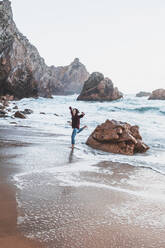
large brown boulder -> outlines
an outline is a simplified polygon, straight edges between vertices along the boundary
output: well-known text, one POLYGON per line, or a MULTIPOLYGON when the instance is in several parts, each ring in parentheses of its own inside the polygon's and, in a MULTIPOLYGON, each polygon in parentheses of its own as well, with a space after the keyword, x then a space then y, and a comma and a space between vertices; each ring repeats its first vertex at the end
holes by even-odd
POLYGON ((112 82, 109 78, 104 78, 104 75, 98 72, 93 72, 89 77, 87 81, 85 81, 83 88, 80 94, 77 99, 77 100, 92 101, 110 101, 119 99, 123 97, 123 94, 120 92, 116 86, 115 88, 112 82))
POLYGON ((40 96, 47 97, 51 97, 52 94, 68 94, 79 93, 83 86, 84 81, 88 78, 89 75, 84 65, 80 63, 79 59, 75 59, 70 65, 57 67, 53 66, 47 66, 44 60, 40 55, 36 47, 32 45, 29 41, 17 28, 13 19, 13 15, 11 7, 11 4, 9 0, 0 1, 0 95, 4 95, 8 94, 13 96, 18 99, 25 97, 36 97, 40 96))
POLYGON ((157 89, 153 91, 149 98, 149 100, 165 100, 165 89, 157 89))
POLYGON ((102 150, 107 152, 121 154, 129 155, 133 155, 135 153, 142 153, 146 152, 149 148, 146 144, 143 143, 142 138, 139 132, 139 127, 137 126, 131 126, 130 124, 123 122, 112 120, 107 120, 106 122, 96 127, 96 128, 93 132, 89 137, 86 143, 88 145, 96 149, 102 150))

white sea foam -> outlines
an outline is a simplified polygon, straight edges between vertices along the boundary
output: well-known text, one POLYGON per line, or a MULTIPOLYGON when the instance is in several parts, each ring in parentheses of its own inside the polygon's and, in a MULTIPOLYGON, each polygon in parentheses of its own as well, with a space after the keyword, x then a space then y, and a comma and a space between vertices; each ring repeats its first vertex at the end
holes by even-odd
MULTIPOLYGON (((116 162, 122 162, 131 164, 135 166, 139 166, 148 167, 165 174, 165 120, 164 122, 165 114, 165 107, 163 101, 148 101, 147 98, 140 98, 130 95, 126 95, 123 99, 112 102, 88 102, 76 101, 77 95, 73 95, 71 96, 56 96, 52 99, 38 98, 39 99, 26 98, 16 102, 20 110, 24 110, 25 108, 29 108, 33 109, 34 113, 30 115, 27 115, 27 119, 16 119, 17 125, 27 126, 37 128, 45 132, 55 133, 61 135, 63 135, 56 138, 65 142, 70 143, 71 128, 68 122, 70 119, 69 106, 77 107, 80 111, 84 111, 86 115, 82 120, 82 125, 87 124, 89 128, 77 136, 77 146, 79 149, 76 155, 80 158, 84 158, 90 160, 96 159, 105 160, 110 160, 116 162), (89 135, 97 125, 108 119, 114 119, 128 122, 132 124, 136 124, 140 126, 140 131, 143 137, 144 142, 150 146, 150 150, 145 154, 140 154, 133 156, 128 156, 109 154, 91 149, 84 144, 89 135), (40 112, 45 112, 46 114, 40 114, 40 112)), ((9 117, 4 120, 1 120, 1 124, 6 124, 12 121, 9 117)), ((11 106, 14 106, 13 102, 11 106)), ((11 111, 10 115, 13 115, 11 111)))
MULTIPOLYGON (((94 159, 96 155, 100 160, 110 160, 116 162, 120 162, 129 163, 135 166, 140 166, 149 167, 162 173, 165 173, 165 120, 164 122, 165 114, 165 107, 163 101, 148 101, 147 98, 140 99, 134 96, 130 95, 125 96, 124 99, 112 102, 88 102, 76 101, 77 95, 71 96, 56 96, 52 99, 38 98, 39 99, 26 98, 16 102, 20 110, 27 108, 33 109, 34 113, 27 116, 27 119, 17 120, 18 125, 28 126, 38 128, 45 132, 57 133, 63 136, 56 138, 70 143, 70 139, 71 129, 68 123, 70 119, 69 106, 77 107, 80 111, 84 111, 86 115, 82 120, 81 125, 88 124, 88 129, 83 131, 77 138, 77 146, 79 149, 77 152, 77 156, 81 158, 94 159), (132 124, 136 124, 140 126, 140 131, 143 137, 143 140, 150 146, 150 150, 146 154, 131 156, 126 156, 109 154, 88 148, 85 144, 86 139, 96 126, 108 119, 115 119, 128 122, 132 124), (40 114, 40 112, 45 112, 45 115, 40 114)), ((0 123, 2 124, 9 123, 11 120, 8 118, 0 123)))

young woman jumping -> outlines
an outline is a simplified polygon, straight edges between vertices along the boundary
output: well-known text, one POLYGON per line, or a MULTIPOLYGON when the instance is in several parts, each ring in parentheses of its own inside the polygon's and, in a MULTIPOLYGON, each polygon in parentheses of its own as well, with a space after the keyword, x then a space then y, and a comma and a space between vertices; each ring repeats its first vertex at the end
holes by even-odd
POLYGON ((85 113, 83 111, 79 116, 79 112, 78 109, 74 108, 73 110, 72 107, 69 107, 71 113, 72 119, 72 128, 73 130, 71 138, 72 149, 74 149, 75 141, 76 134, 81 132, 81 131, 87 127, 88 126, 85 126, 81 128, 80 127, 80 119, 84 117, 85 113))

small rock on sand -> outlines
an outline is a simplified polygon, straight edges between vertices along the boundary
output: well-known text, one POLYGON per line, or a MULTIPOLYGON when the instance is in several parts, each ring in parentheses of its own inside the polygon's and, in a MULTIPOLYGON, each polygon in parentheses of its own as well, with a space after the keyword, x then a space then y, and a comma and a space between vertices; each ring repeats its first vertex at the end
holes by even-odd
POLYGON ((25 119, 26 118, 24 114, 22 112, 18 111, 16 112, 15 112, 14 116, 17 118, 25 119))

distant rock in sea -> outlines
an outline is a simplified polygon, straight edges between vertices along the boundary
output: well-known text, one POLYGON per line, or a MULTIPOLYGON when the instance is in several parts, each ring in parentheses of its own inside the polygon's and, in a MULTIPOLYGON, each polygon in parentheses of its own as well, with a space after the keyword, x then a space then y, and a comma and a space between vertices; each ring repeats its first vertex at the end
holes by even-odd
POLYGON ((151 93, 149 92, 140 91, 140 92, 136 94, 136 97, 146 97, 151 95, 151 93))
POLYGON ((114 120, 107 120, 106 122, 96 127, 96 128, 93 132, 89 137, 86 143, 88 145, 92 147, 93 148, 101 150, 112 153, 123 154, 128 155, 132 155, 135 153, 142 153, 146 152, 149 148, 147 145, 142 142, 142 138, 139 132, 139 127, 137 126, 131 126, 131 125, 127 123, 114 120))
POLYGON ((165 100, 165 89, 158 89, 154 90, 148 99, 151 100, 165 100))
POLYGON ((80 94, 77 99, 77 100, 90 101, 110 101, 119 99, 123 97, 123 94, 120 92, 116 86, 115 88, 112 82, 109 78, 104 78, 104 75, 101 73, 97 72, 93 72, 85 82, 82 90, 80 94))
POLYGON ((78 93, 80 92, 84 82, 88 78, 89 74, 83 64, 81 64, 77 58, 68 66, 60 67, 50 66, 50 67, 46 65, 44 59, 40 55, 37 49, 29 42, 27 38, 20 33, 15 24, 13 20, 13 16, 10 1, 4 0, 0 2, 0 95, 7 95, 5 94, 13 95, 14 97, 19 99, 25 97, 35 97, 40 96, 47 97, 51 97, 52 94, 67 94, 78 93))

